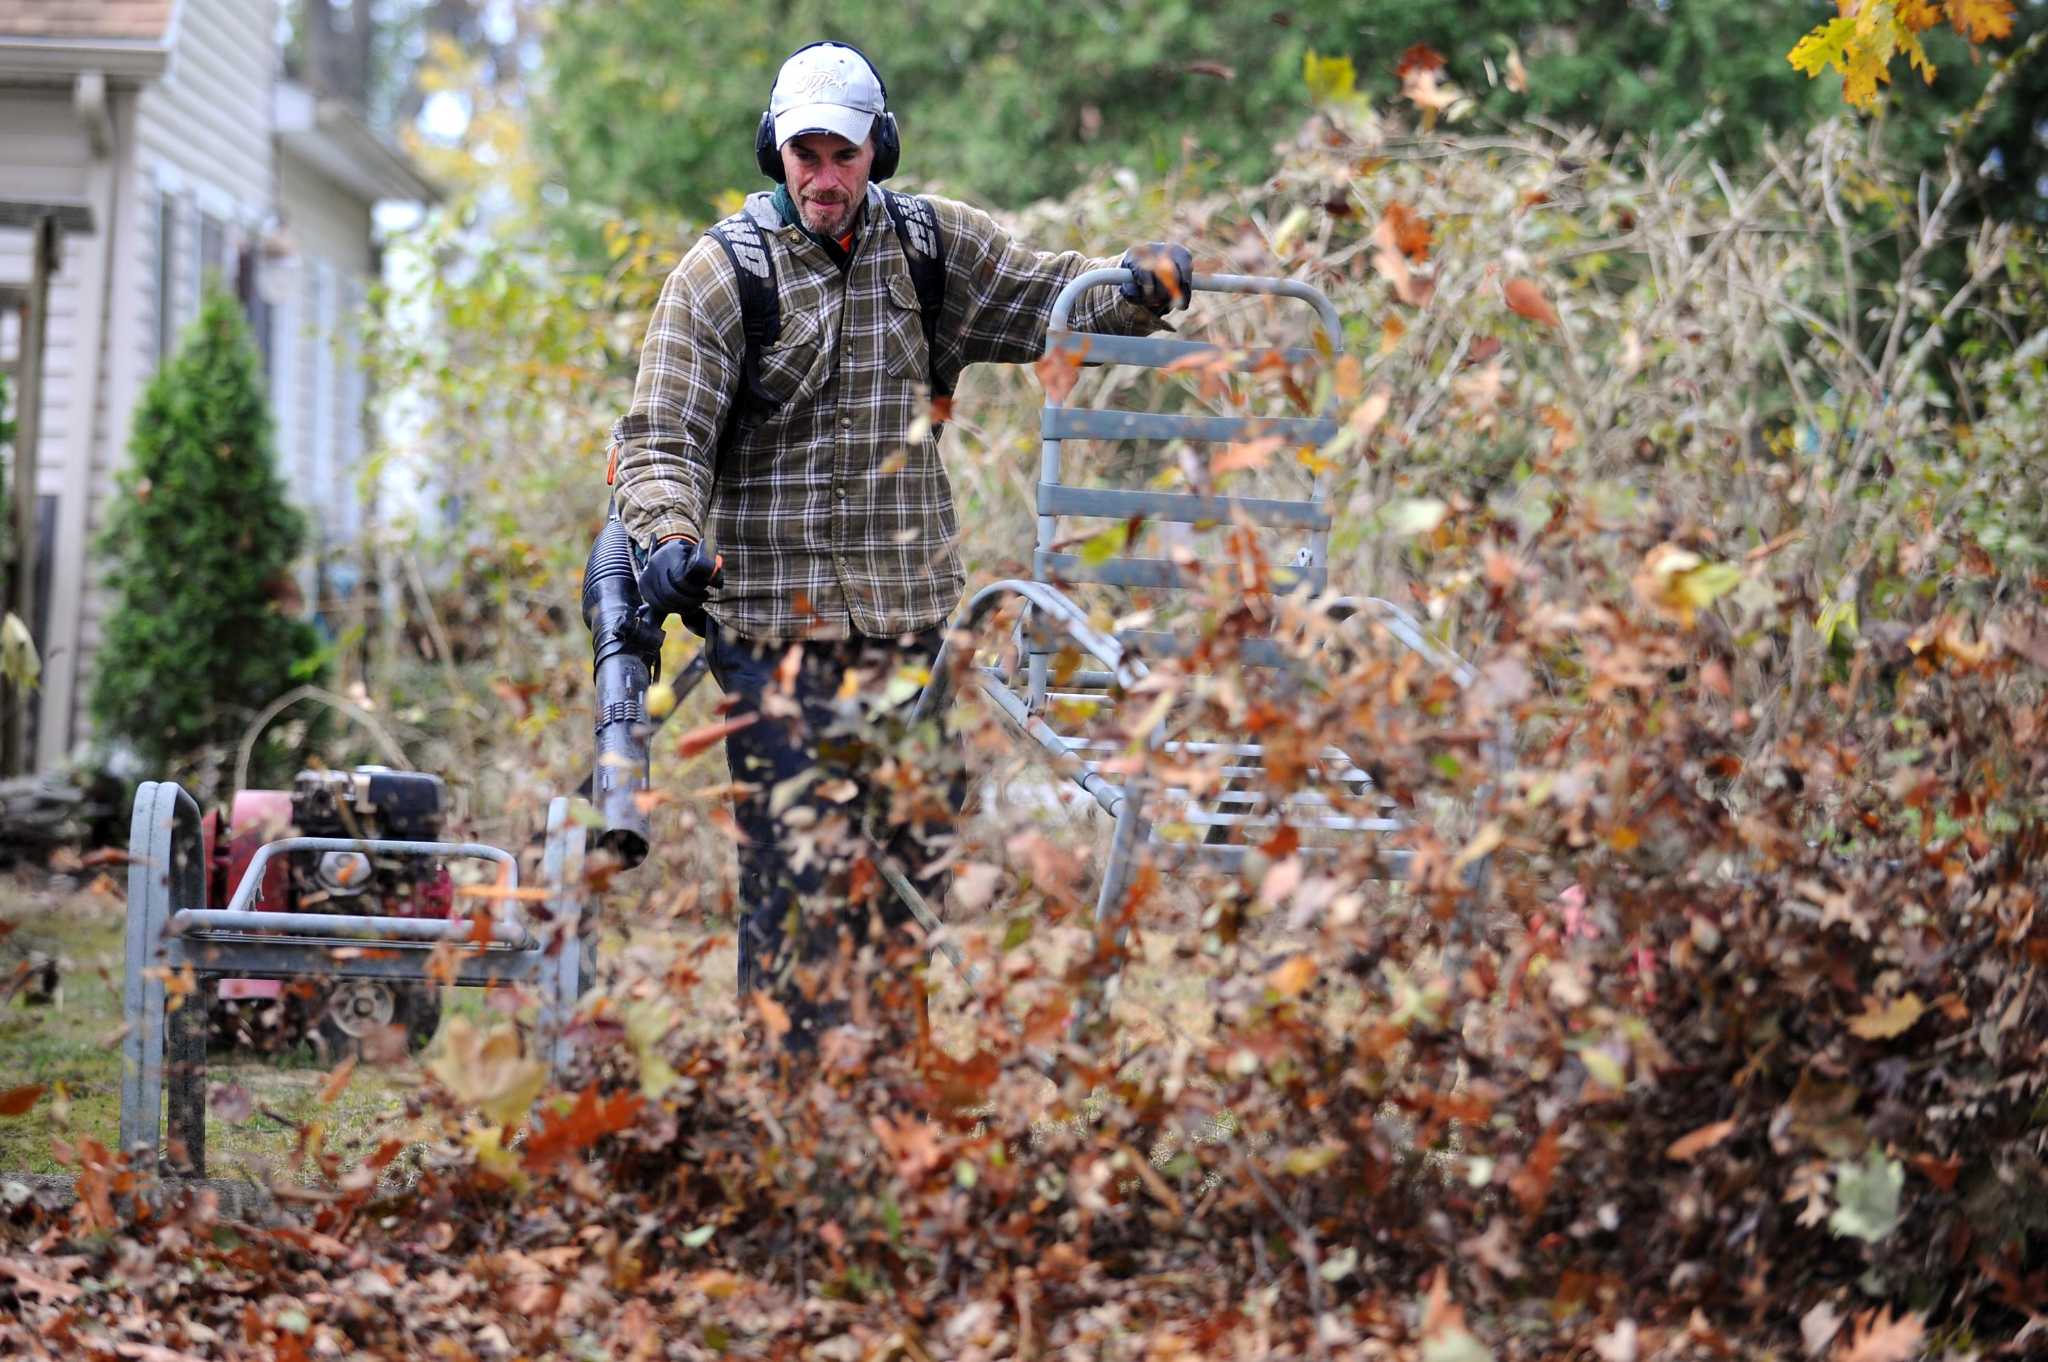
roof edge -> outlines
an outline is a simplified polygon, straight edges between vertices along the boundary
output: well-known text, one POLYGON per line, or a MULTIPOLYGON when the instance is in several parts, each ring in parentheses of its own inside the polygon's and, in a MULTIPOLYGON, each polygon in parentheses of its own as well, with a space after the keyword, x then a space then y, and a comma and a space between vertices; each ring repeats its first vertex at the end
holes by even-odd
MULTIPOLYGON (((118 39, 0 37, 0 77, 35 79, 39 77, 58 82, 85 70, 101 70, 111 83, 141 85, 162 76, 170 60, 171 30, 160 40, 118 39)), ((173 11, 172 28, 174 32, 177 10, 173 11)))

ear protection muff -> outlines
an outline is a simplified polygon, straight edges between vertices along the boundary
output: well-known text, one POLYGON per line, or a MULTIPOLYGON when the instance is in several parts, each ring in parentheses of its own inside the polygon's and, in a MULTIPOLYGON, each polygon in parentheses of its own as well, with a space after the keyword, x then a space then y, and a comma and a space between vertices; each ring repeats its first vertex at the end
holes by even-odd
MULTIPOLYGON (((879 71, 859 48, 832 39, 807 44, 791 53, 792 57, 812 47, 831 45, 844 47, 856 54, 868 67, 882 93, 885 109, 876 118, 872 134, 875 152, 869 178, 874 182, 886 180, 894 174, 900 161, 900 140, 897 122, 887 106, 886 84, 879 71)), ((757 166, 764 175, 779 184, 786 180, 779 149, 775 142, 772 111, 764 110, 758 123, 755 145, 757 166)))

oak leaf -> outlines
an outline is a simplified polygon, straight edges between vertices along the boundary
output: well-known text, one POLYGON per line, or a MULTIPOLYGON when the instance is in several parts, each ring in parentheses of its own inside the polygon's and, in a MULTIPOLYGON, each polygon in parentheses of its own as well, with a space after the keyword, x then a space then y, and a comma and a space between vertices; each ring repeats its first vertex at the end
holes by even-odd
POLYGON ((1910 992, 1881 1007, 1875 998, 1866 999, 1865 1011, 1848 1021, 1848 1029, 1858 1037, 1871 1040, 1889 1039, 1902 1034, 1916 1024, 1925 1011, 1925 1005, 1916 993, 1910 992))
POLYGON ((2012 0, 1947 0, 1946 7, 1951 26, 1970 41, 1976 43, 2009 37, 2012 31, 2014 8, 2012 0))

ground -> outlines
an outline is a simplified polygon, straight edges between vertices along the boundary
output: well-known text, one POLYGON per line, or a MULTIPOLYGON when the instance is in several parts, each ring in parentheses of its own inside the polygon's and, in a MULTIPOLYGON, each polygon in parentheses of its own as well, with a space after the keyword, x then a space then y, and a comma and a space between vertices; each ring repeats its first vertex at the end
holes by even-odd
MULTIPOLYGON (((120 995, 125 902, 120 880, 108 875, 78 889, 61 877, 52 884, 39 877, 0 881, 0 1057, 0 1093, 38 1085, 45 1090, 24 1116, 0 1116, 0 1173, 62 1173, 58 1143, 90 1137, 111 1148, 118 1142, 121 1028, 120 995), (25 976, 41 961, 54 961, 56 986, 44 993, 25 976)), ((275 1056, 217 1049, 209 1055, 208 1171, 212 1176, 246 1178, 265 1185, 284 1168, 303 1127, 318 1122, 325 1147, 348 1156, 366 1153, 404 1123, 405 1096, 427 1079, 420 1058, 358 1067, 335 1097, 321 1101, 331 1071, 308 1045, 275 1056), (238 1088, 249 1095, 247 1103, 221 1098, 238 1088), (244 1106, 250 1115, 236 1121, 222 1116, 244 1106)), ((1146 961, 1129 971, 1119 1008, 1132 1046, 1204 1026, 1202 979, 1172 958, 1176 937, 1156 932, 1145 939, 1146 961)), ((694 949, 707 935, 718 938, 699 969, 713 983, 732 980, 734 962, 728 933, 702 928, 640 928, 608 939, 605 951, 616 961, 630 954, 665 959, 677 948, 694 949)), ((942 1044, 965 1037, 964 989, 939 965, 942 982, 934 1003, 934 1023, 942 1044)), ((446 989, 443 1017, 481 1014, 489 1007, 482 989, 446 989)), ((731 1024, 731 1013, 722 1010, 683 1017, 686 1028, 731 1024)), ((1026 945, 1052 958, 1063 948, 1055 933, 1026 945)))

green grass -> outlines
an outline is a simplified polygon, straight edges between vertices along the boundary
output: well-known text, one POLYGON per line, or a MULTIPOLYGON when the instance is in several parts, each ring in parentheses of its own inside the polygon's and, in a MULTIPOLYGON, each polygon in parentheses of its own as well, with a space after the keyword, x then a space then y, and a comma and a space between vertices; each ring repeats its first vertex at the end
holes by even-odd
MULTIPOLYGON (((60 897, 0 885, 0 920, 13 928, 0 938, 0 979, 8 979, 35 954, 57 959, 59 986, 45 1003, 30 1004, 23 988, 0 1008, 0 1091, 38 1084, 45 1090, 26 1115, 0 1118, 0 1172, 66 1172, 56 1156, 57 1142, 93 1138, 111 1149, 118 1145, 122 1032, 120 997, 125 907, 118 893, 86 892, 60 897)), ((253 1112, 245 1121, 229 1122, 210 1109, 207 1124, 208 1175, 249 1176, 263 1182, 286 1170, 303 1124, 320 1123, 324 1148, 352 1157, 368 1152, 398 1127, 406 1092, 423 1080, 417 1062, 361 1067, 330 1104, 317 1100, 328 1073, 306 1045, 278 1056, 215 1049, 208 1057, 209 1094, 235 1084, 249 1091, 253 1112)), ((475 1011, 480 1005, 468 998, 451 996, 449 1011, 475 1011)))

